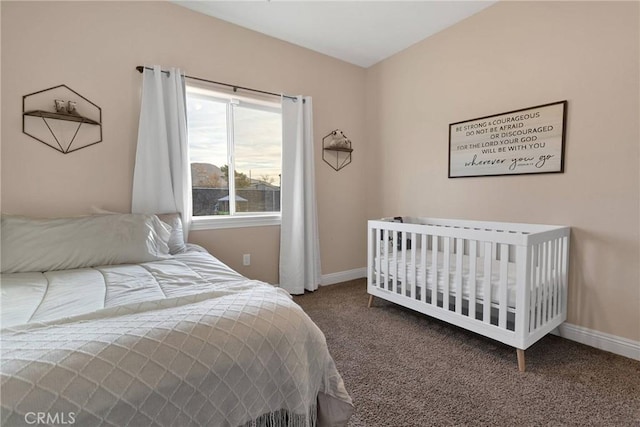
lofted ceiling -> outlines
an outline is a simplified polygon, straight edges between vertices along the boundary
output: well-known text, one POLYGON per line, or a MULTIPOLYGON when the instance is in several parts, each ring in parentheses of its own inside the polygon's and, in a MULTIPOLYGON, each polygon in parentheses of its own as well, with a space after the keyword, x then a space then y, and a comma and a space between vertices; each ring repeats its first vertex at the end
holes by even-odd
POLYGON ((190 1, 174 0, 173 3, 324 54, 366 68, 492 5, 498 1, 288 1, 284 0, 262 1, 190 1))

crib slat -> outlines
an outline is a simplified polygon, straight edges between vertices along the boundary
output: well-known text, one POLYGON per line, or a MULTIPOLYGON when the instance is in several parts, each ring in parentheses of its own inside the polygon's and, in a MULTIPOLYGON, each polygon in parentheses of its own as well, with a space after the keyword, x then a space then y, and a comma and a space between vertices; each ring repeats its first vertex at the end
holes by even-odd
POLYGON ((397 249, 398 245, 398 231, 393 230, 392 235, 393 233, 392 246, 392 250, 393 254, 392 259, 393 266, 392 275, 392 291, 397 294, 398 290, 397 286, 398 276, 398 253, 397 249))
POLYGON ((538 291, 539 255, 539 249, 538 245, 531 245, 531 288, 529 302, 529 333, 533 332, 536 328, 536 308, 538 305, 538 291))
POLYGON ((553 300, 552 297, 553 275, 553 263, 555 255, 555 249, 553 241, 549 241, 548 244, 549 258, 547 266, 547 277, 548 277, 546 289, 547 293, 547 307, 545 323, 549 321, 552 317, 551 313, 553 300))
POLYGON ((563 253, 561 266, 562 284, 562 290, 561 301, 562 313, 566 314, 567 297, 568 289, 568 282, 569 258, 570 243, 569 236, 563 238, 563 253))
POLYGON ((475 320, 476 314, 476 292, 477 280, 476 276, 477 268, 477 240, 469 240, 469 276, 468 280, 469 286, 469 317, 475 320))
POLYGON ((407 264, 406 249, 406 235, 401 235, 403 236, 399 236, 401 252, 400 257, 401 261, 398 274, 400 275, 398 279, 400 280, 401 288, 400 292, 402 296, 407 296, 407 283, 409 279, 409 267, 407 264))
POLYGON ((563 242, 563 238, 556 239, 557 243, 556 258, 554 262, 554 266, 555 280, 556 286, 554 300, 555 300, 554 309, 554 317, 560 316, 561 312, 561 304, 562 282, 562 277, 561 268, 562 262, 563 242))
POLYGON ((390 271, 389 254, 390 230, 386 229, 384 231, 384 255, 383 259, 384 265, 384 288, 389 290, 390 282, 390 276, 391 272, 390 271))
POLYGON ((525 339, 529 332, 530 312, 529 312, 532 282, 531 275, 532 252, 530 246, 518 246, 516 249, 516 284, 515 319, 514 330, 518 339, 525 339))
POLYGON ((546 309, 544 314, 543 319, 545 323, 549 322, 552 318, 553 292, 553 265, 555 254, 555 249, 553 241, 548 241, 548 258, 546 275, 545 294, 546 309))
POLYGON ((544 284, 545 280, 546 260, 546 242, 539 245, 540 251, 539 264, 539 273, 537 307, 536 329, 542 325, 542 309, 544 298, 544 284))
POLYGON ((550 280, 551 276, 550 274, 551 250, 552 246, 550 242, 546 241, 545 244, 545 263, 543 291, 543 299, 542 320, 542 324, 547 323, 548 319, 548 305, 550 300, 549 295, 550 280))
POLYGON ((431 304, 436 306, 438 305, 437 292, 438 283, 439 277, 438 264, 439 236, 433 236, 432 241, 432 252, 431 275, 432 276, 431 291, 432 295, 431 304))
POLYGON ((484 268, 483 291, 483 322, 489 324, 491 320, 491 288, 492 266, 492 246, 491 242, 485 242, 484 249, 484 268))
POLYGON ((530 320, 529 325, 529 332, 535 331, 536 325, 536 311, 538 294, 539 278, 539 245, 532 245, 531 249, 532 253, 531 280, 532 285, 531 289, 529 313, 530 320))
POLYGON ((560 277, 560 289, 558 293, 558 314, 561 315, 564 311, 563 307, 564 307, 567 288, 566 277, 567 279, 567 258, 569 249, 567 245, 569 244, 569 239, 564 237, 559 239, 560 241, 560 260, 558 263, 558 273, 560 277))
POLYGON ((552 254, 550 266, 550 273, 551 277, 550 284, 549 311, 548 320, 550 321, 556 316, 557 298, 557 282, 556 278, 558 249, 558 243, 557 239, 551 240, 552 254))
POLYGON ((382 253, 381 244, 380 245, 382 234, 382 230, 378 228, 374 229, 375 241, 375 256, 374 260, 377 259, 378 261, 378 267, 375 273, 375 278, 374 283, 376 287, 380 287, 381 273, 383 257, 382 253))
POLYGON ((386 279, 388 271, 388 266, 386 265, 387 255, 386 250, 388 246, 388 231, 381 229, 382 241, 380 245, 380 252, 379 267, 381 279, 380 284, 381 288, 386 288, 386 284, 388 280, 386 279))
POLYGON ((444 244, 443 253, 444 257, 442 270, 443 280, 443 307, 445 310, 449 310, 449 303, 450 281, 450 242, 450 237, 444 237, 444 244))
POLYGON ((540 321, 540 314, 539 310, 541 302, 540 299, 540 289, 542 281, 541 279, 542 263, 542 244, 537 244, 539 245, 535 245, 535 250, 536 262, 535 266, 536 272, 536 276, 534 292, 535 292, 535 297, 531 307, 533 311, 532 315, 533 317, 533 324, 531 328, 532 332, 536 330, 540 321))
POLYGON ((529 294, 529 305, 522 308, 527 311, 528 315, 527 316, 528 320, 527 325, 527 333, 530 333, 533 329, 533 325, 532 323, 535 316, 533 312, 533 308, 535 304, 536 274, 536 265, 538 262, 538 256, 535 245, 531 245, 529 248, 529 283, 530 285, 528 290, 529 294))
POLYGON ((558 242, 558 256, 556 268, 557 282, 558 284, 557 295, 556 316, 561 315, 562 311, 562 300, 563 278, 563 274, 562 270, 564 247, 564 239, 559 237, 558 242))
POLYGON ((421 238, 421 258, 420 263, 421 269, 420 273, 422 278, 421 293, 421 301, 426 303, 427 283, 427 269, 426 271, 427 263, 427 235, 422 233, 421 238))
POLYGON ((417 274, 416 261, 416 233, 412 231, 411 236, 411 243, 412 241, 410 252, 411 250, 411 270, 410 293, 410 297, 415 300, 417 296, 416 291, 417 274))
POLYGON ((556 272, 557 242, 555 239, 549 241, 549 253, 550 251, 548 266, 548 281, 547 290, 548 294, 547 299, 547 322, 551 321, 555 315, 555 308, 557 303, 555 294, 556 290, 556 282, 555 278, 556 272))
POLYGON ((547 277, 547 265, 548 257, 547 242, 542 243, 542 250, 540 274, 540 300, 538 309, 540 313, 540 319, 538 323, 538 327, 544 325, 544 312, 547 307, 547 303, 546 288, 548 282, 547 277))
POLYGON ((499 289, 499 327, 506 329, 507 323, 508 290, 507 284, 508 278, 508 269, 509 247, 507 244, 500 244, 500 266, 499 289))
POLYGON ((393 255, 389 253, 389 245, 393 246, 393 231, 389 230, 385 230, 385 234, 386 234, 384 242, 384 257, 385 263, 387 268, 385 270, 387 273, 385 277, 385 288, 390 291, 393 284, 391 266, 393 255))
POLYGON ((459 314, 462 312, 462 302, 463 298, 462 291, 463 261, 464 241, 462 238, 456 238, 456 256, 455 289, 456 294, 455 303, 455 312, 459 314))
POLYGON ((558 247, 556 263, 555 267, 556 273, 556 283, 557 287, 556 292, 556 311, 555 316, 561 315, 561 294, 562 282, 561 267, 562 261, 563 241, 561 238, 557 239, 558 243, 558 247))

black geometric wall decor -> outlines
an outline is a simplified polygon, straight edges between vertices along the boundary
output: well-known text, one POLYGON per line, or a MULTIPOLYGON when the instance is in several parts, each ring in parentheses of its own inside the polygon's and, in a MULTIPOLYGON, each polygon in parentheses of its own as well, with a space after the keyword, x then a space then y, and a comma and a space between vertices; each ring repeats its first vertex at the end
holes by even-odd
POLYGON ((101 108, 66 85, 63 84, 32 93, 23 96, 23 133, 64 154, 70 153, 98 143, 102 141, 102 119, 101 108))
POLYGON ((340 129, 336 129, 323 138, 323 160, 335 170, 338 171, 352 162, 352 150, 351 142, 343 132, 340 129))

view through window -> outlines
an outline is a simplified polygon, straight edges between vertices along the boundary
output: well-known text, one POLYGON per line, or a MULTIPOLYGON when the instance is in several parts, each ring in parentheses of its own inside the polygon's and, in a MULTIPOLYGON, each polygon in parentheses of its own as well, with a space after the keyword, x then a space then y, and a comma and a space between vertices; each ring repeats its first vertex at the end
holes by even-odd
POLYGON ((186 98, 187 102, 188 131, 193 199, 193 216, 228 215, 255 215, 280 212, 281 154, 282 134, 281 109, 279 103, 269 103, 236 98, 232 96, 195 87, 187 86, 186 98), (229 176, 235 177, 230 181, 229 176))

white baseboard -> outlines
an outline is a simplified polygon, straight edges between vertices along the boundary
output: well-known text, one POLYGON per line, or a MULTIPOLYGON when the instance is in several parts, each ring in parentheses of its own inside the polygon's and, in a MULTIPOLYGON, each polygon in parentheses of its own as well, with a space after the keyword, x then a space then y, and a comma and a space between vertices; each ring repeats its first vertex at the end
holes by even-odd
POLYGON ((356 269, 333 273, 326 274, 321 276, 321 286, 325 286, 352 280, 366 277, 367 273, 366 267, 356 269))
POLYGON ((640 360, 640 342, 613 335, 579 326, 571 324, 565 323, 559 326, 554 333, 564 338, 616 354, 636 360, 640 360))

